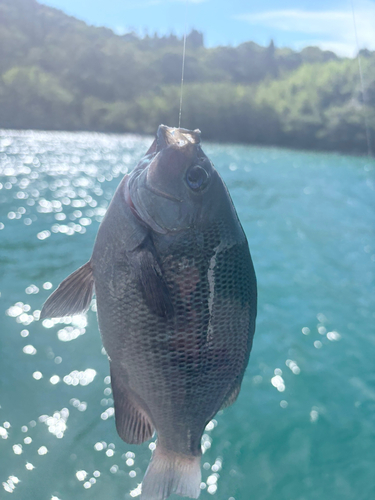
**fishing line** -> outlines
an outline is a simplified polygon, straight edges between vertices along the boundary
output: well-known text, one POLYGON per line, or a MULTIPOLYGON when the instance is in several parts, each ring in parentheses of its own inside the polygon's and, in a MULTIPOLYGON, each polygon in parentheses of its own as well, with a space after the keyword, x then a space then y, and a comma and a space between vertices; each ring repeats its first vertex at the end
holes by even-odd
POLYGON ((365 93, 363 76, 361 60, 360 53, 358 38, 356 21, 354 5, 354 1, 350 0, 351 2, 353 21, 355 37, 357 50, 357 57, 359 73, 361 86, 362 100, 362 106, 364 114, 365 127, 366 131, 366 136, 368 152, 368 156, 372 156, 372 150, 371 146, 370 133, 368 121, 367 110, 365 104, 365 93))
POLYGON ((186 20, 187 0, 185 3, 185 25, 183 43, 183 49, 182 66, 181 79, 180 96, 179 117, 178 128, 182 127, 181 126, 182 105, 183 97, 183 84, 185 65, 186 44, 186 38, 187 24, 186 20))

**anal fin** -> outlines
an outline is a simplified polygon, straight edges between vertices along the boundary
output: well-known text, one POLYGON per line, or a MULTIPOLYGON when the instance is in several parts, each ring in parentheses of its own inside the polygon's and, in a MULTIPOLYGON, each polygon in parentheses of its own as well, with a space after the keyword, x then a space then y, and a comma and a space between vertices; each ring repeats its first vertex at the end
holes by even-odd
POLYGON ((123 370, 112 363, 111 364, 110 370, 111 374, 111 382, 113 394, 117 432, 122 439, 129 444, 140 444, 150 439, 154 432, 154 428, 148 415, 144 409, 139 404, 129 388, 125 380, 122 376, 123 370))
POLYGON ((90 261, 89 261, 61 282, 59 286, 47 300, 44 304, 41 312, 40 319, 48 318, 69 316, 79 314, 86 312, 89 307, 92 298, 94 286, 94 280, 90 261))
POLYGON ((232 386, 230 390, 227 394, 220 408, 220 410, 222 410, 232 405, 236 400, 239 394, 241 386, 241 382, 238 382, 233 388, 232 386))

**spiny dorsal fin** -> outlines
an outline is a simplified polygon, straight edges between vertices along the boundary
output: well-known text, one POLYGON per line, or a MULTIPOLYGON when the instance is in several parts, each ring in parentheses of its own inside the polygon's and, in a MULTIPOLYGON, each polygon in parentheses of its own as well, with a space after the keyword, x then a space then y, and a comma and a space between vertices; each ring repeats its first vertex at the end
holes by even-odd
POLYGON ((86 312, 89 307, 93 293, 94 284, 94 280, 90 261, 89 261, 65 279, 47 300, 44 304, 41 312, 40 319, 48 318, 69 316, 79 314, 86 312))
POLYGON ((146 412, 136 401, 126 383, 126 375, 118 365, 111 363, 110 370, 115 412, 116 426, 119 436, 126 442, 130 444, 140 444, 150 439, 154 432, 154 428, 149 417, 146 412))

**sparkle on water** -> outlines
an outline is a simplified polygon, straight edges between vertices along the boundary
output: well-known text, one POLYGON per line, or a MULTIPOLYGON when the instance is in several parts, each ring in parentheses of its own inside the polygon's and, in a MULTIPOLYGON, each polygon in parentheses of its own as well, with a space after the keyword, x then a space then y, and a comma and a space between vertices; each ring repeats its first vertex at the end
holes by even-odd
MULTIPOLYGON (((369 499, 375 496, 375 400, 373 364, 375 357, 374 313, 375 237, 374 231, 375 163, 369 159, 242 146, 211 145, 204 148, 226 181, 248 237, 258 278, 259 292, 258 325, 251 359, 237 403, 207 424, 202 440, 202 499, 214 497, 226 500, 369 499)), ((141 494, 140 484, 156 440, 139 447, 126 444, 116 434, 108 364, 95 320, 96 303, 94 298, 88 315, 38 321, 43 302, 62 279, 88 260, 96 232, 120 178, 136 164, 151 143, 151 138, 97 134, 0 131, 0 238, 2 273, 0 292, 1 337, 0 476, 4 496, 32 500, 46 500, 134 498, 141 494)))

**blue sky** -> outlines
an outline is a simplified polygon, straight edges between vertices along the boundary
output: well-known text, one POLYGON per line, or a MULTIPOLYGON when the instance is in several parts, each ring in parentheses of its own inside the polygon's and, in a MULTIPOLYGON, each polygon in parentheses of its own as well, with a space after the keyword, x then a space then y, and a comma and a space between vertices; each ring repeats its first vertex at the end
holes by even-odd
POLYGON ((357 30, 359 47, 375 50, 375 0, 246 0, 57 0, 37 0, 41 3, 58 8, 90 24, 109 27, 117 33, 122 34, 132 30, 140 34, 156 32, 160 35, 172 33, 183 35, 186 25, 188 32, 193 27, 204 33, 206 46, 227 45, 237 45, 245 41, 252 40, 262 45, 267 45, 272 38, 278 47, 287 46, 297 50, 309 45, 317 45, 324 49, 332 50, 341 55, 353 56, 356 52, 356 42, 352 9, 353 3, 357 30))

